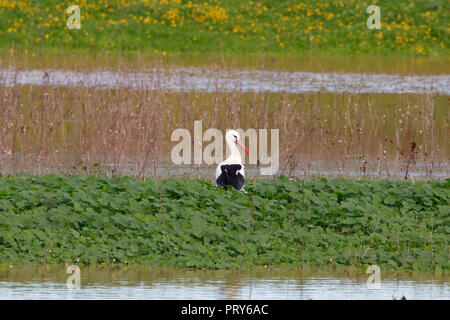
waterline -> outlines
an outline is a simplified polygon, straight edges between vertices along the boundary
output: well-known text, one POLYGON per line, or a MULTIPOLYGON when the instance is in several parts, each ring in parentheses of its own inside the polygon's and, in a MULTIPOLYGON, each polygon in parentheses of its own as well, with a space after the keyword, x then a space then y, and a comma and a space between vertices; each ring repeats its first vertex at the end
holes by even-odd
POLYGON ((0 70, 0 85, 9 87, 16 85, 30 85, 64 87, 95 87, 105 89, 109 89, 125 87, 136 89, 173 91, 178 92, 276 92, 299 93, 314 92, 355 93, 395 93, 399 94, 410 93, 416 94, 429 93, 450 95, 450 75, 417 75, 407 76, 387 74, 352 73, 335 73, 293 72, 258 70, 247 70, 213 71, 195 67, 186 68, 151 68, 147 72, 133 73, 102 71, 94 71, 86 72, 55 70, 31 70, 19 71, 12 69, 0 70))
POLYGON ((297 268, 281 271, 267 269, 263 270, 237 271, 191 270, 171 270, 137 267, 135 268, 106 268, 102 269, 82 268, 81 289, 68 289, 65 283, 66 275, 63 268, 40 272, 32 276, 32 270, 5 270, 0 272, 0 299, 172 299, 237 299, 300 300, 325 300, 344 299, 356 300, 363 299, 384 300, 401 299, 404 295, 408 300, 421 299, 450 299, 448 278, 444 275, 436 276, 431 273, 418 276, 407 273, 382 273, 380 289, 367 289, 367 275, 362 272, 335 273, 331 271, 317 270, 305 271, 297 268))

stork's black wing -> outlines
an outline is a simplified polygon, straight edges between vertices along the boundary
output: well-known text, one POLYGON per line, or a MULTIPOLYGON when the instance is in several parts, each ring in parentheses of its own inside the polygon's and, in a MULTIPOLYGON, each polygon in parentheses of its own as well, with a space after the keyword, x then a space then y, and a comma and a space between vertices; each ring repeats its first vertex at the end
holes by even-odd
POLYGON ((232 186, 238 190, 242 189, 244 185, 244 177, 241 173, 236 171, 241 170, 242 166, 239 164, 223 164, 225 165, 221 165, 221 171, 222 171, 220 175, 216 180, 217 186, 221 187, 232 186))

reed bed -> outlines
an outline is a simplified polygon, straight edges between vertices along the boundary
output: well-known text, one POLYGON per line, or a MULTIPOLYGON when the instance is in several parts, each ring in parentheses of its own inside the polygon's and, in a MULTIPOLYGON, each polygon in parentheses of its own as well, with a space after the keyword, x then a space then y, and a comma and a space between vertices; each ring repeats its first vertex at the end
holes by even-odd
MULTIPOLYGON (((326 174, 359 177, 449 177, 450 150, 447 137, 449 133, 449 119, 448 96, 428 94, 387 94, 313 93, 301 94, 258 92, 245 92, 237 86, 233 92, 188 92, 188 78, 180 80, 180 92, 163 90, 131 89, 123 78, 124 85, 110 90, 79 85, 74 87, 58 87, 47 85, 45 77, 41 86, 22 85, 0 86, 0 172, 12 173, 25 171, 35 173, 63 172, 72 173, 82 171, 93 173, 101 171, 113 176, 120 173, 141 177, 151 177, 186 174, 208 179, 212 168, 205 165, 184 166, 181 170, 170 162, 170 152, 175 143, 170 138, 174 129, 185 128, 193 134, 194 120, 202 120, 203 132, 209 128, 225 129, 279 129, 280 168, 278 175, 301 177, 326 174)), ((175 56, 165 58, 141 54, 89 55, 84 59, 79 55, 54 55, 42 54, 22 55, 12 52, 0 58, 0 69, 26 70, 30 68, 67 69, 75 71, 98 70, 118 70, 125 74, 138 71, 161 70, 176 66, 198 65, 215 74, 241 66, 238 58, 206 56, 202 58, 187 55, 184 62, 175 56)), ((261 70, 267 69, 329 71, 330 60, 324 57, 316 59, 295 59, 307 64, 296 65, 289 59, 278 59, 259 56, 256 67, 261 70)), ((427 70, 421 61, 407 60, 404 68, 426 74, 427 70)), ((392 65, 378 60, 379 71, 391 70, 392 65)), ((338 61, 339 68, 350 72, 348 61, 338 61)), ((446 64, 441 61, 430 65, 433 69, 446 64)))
POLYGON ((165 56, 159 53, 144 51, 108 51, 97 53, 79 51, 63 52, 49 52, 37 49, 31 52, 19 50, 0 48, 0 69, 12 67, 17 70, 42 69, 73 70, 112 70, 127 72, 137 72, 153 68, 164 67, 184 67, 189 66, 202 67, 210 69, 249 69, 291 71, 327 72, 378 73, 409 75, 431 75, 448 74, 449 57, 419 57, 367 55, 363 56, 323 54, 314 53, 278 55, 259 53, 191 53, 187 52, 179 53, 169 53, 165 56))
MULTIPOLYGON (((112 175, 123 173, 141 177, 171 174, 170 150, 177 143, 170 140, 171 134, 176 128, 185 128, 192 132, 194 120, 203 120, 203 129, 216 128, 223 131, 230 128, 280 129, 280 169, 278 174, 296 177, 331 172, 337 175, 361 177, 368 176, 392 176, 408 178, 411 172, 420 172, 427 177, 448 177, 449 145, 446 138, 449 132, 448 97, 423 94, 348 94, 320 93, 298 94, 257 92, 245 93, 240 91, 203 93, 197 92, 172 92, 160 90, 136 90, 128 88, 102 89, 79 86, 70 88, 43 86, 21 86, 17 84, 9 87, 0 87, 0 172, 12 173, 22 171, 37 173, 61 171, 65 172, 84 171, 92 172, 103 171, 112 175), (157 168, 167 168, 164 174, 157 168)), ((200 169, 209 167, 193 165, 187 168, 187 172, 202 174, 200 169)))

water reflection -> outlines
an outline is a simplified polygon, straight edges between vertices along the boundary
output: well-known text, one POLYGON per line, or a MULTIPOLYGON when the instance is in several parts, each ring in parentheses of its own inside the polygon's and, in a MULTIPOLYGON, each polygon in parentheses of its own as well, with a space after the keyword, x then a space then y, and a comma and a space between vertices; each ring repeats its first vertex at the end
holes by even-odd
MULTIPOLYGON (((101 171, 96 166, 88 167, 84 170, 73 165, 75 158, 70 156, 63 157, 57 162, 57 167, 53 158, 46 162, 42 161, 42 166, 37 166, 33 154, 6 156, 0 155, 0 172, 6 174, 13 174, 19 172, 27 172, 33 174, 57 174, 61 172, 74 173, 85 172, 89 174, 105 173, 109 176, 120 174, 135 177, 167 178, 169 177, 182 179, 188 177, 213 182, 210 177, 214 177, 216 166, 204 164, 200 166, 194 165, 174 165, 166 160, 160 161, 152 161, 142 170, 142 162, 137 158, 124 158, 122 163, 104 163, 101 171), (20 159, 20 166, 14 163, 20 159)), ((309 179, 317 177, 335 178, 335 177, 380 179, 384 178, 393 179, 404 179, 407 164, 400 162, 386 162, 385 167, 374 170, 375 165, 372 165, 374 161, 368 159, 368 169, 363 172, 356 161, 347 161, 345 168, 337 170, 335 163, 325 160, 316 160, 307 164, 307 168, 290 170, 279 169, 278 175, 285 175, 289 177, 296 177, 302 179, 309 179)), ((433 161, 433 169, 430 174, 430 163, 417 161, 408 171, 408 176, 411 181, 437 179, 447 179, 450 175, 450 161, 433 161)), ((273 179, 273 176, 264 176, 256 165, 248 164, 246 168, 247 179, 256 180, 273 179)), ((92 162, 97 163, 97 158, 90 157, 92 162)), ((96 155, 99 159, 103 157, 96 155)))
POLYGON ((271 269, 259 268, 251 270, 195 270, 141 267, 126 268, 122 267, 108 268, 89 267, 81 268, 81 289, 68 289, 66 283, 67 278, 66 267, 29 267, 0 269, 0 299, 267 299, 272 300, 311 299, 400 299, 403 295, 408 299, 450 299, 449 281, 448 274, 426 273, 382 272, 381 289, 367 289, 367 274, 362 271, 345 271, 291 268, 287 269, 271 269))
POLYGON ((276 92, 299 93, 313 92, 386 93, 425 93, 432 92, 446 95, 450 94, 450 76, 446 75, 407 76, 386 74, 352 73, 337 73, 291 72, 260 70, 246 70, 212 71, 208 69, 194 67, 180 68, 175 69, 163 68, 154 68, 145 73, 130 73, 103 71, 80 72, 76 71, 52 70, 30 70, 20 71, 12 69, 0 69, 0 85, 4 86, 25 85, 42 85, 60 87, 74 87, 79 86, 105 88, 114 88, 125 87, 137 89, 156 90, 169 90, 177 92, 214 92, 218 91, 229 92, 239 91, 244 92, 276 92))

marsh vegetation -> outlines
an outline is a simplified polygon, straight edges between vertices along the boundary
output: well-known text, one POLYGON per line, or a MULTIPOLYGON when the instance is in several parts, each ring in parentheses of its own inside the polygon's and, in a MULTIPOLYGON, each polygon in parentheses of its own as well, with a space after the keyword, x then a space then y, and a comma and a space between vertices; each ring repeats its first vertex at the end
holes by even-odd
POLYGON ((285 177, 275 181, 266 181, 247 185, 249 196, 237 191, 217 189, 207 182, 175 179, 153 180, 140 180, 125 176, 108 178, 104 175, 93 176, 79 175, 43 175, 35 176, 24 175, 15 177, 1 177, 0 182, 0 262, 5 266, 12 264, 47 264, 76 263, 94 265, 128 264, 223 269, 286 265, 341 266, 363 267, 375 263, 385 270, 428 270, 447 271, 449 267, 448 225, 449 213, 449 181, 411 182, 382 180, 372 181, 355 181, 347 179, 291 181, 285 177))

